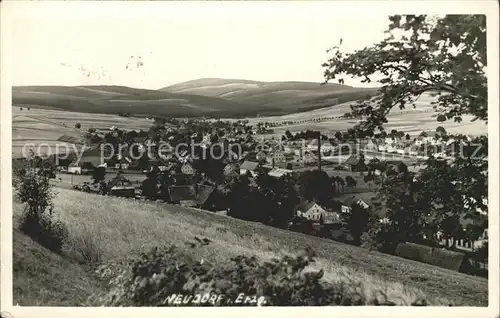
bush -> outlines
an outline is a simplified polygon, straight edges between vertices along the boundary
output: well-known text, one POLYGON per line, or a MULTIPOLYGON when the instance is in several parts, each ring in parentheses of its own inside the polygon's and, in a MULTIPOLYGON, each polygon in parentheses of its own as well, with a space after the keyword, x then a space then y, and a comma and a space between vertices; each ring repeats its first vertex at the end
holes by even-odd
MULTIPOLYGON (((322 280, 324 270, 312 271, 306 268, 314 262, 314 252, 309 250, 302 255, 295 257, 286 256, 268 261, 262 261, 255 257, 239 256, 232 258, 230 262, 215 266, 207 262, 194 260, 182 253, 176 246, 172 245, 162 249, 154 248, 136 258, 130 258, 123 262, 113 263, 102 266, 97 270, 98 275, 108 283, 109 290, 104 293, 94 295, 88 299, 88 306, 169 306, 173 305, 192 306, 253 306, 258 305, 281 306, 362 305, 395 305, 382 294, 371 298, 365 297, 361 283, 339 282, 332 284, 322 280), (248 296, 248 302, 243 303, 234 302, 243 295, 248 296), (207 295, 206 302, 197 301, 196 295, 207 295), (175 301, 178 295, 186 301, 175 301)), ((190 243, 192 248, 195 244, 190 243)))
POLYGON ((61 253, 63 245, 68 236, 68 231, 66 226, 59 220, 55 220, 51 217, 47 215, 41 215, 39 219, 36 219, 33 215, 26 213, 22 218, 20 227, 21 231, 33 238, 43 246, 57 253, 61 253))
POLYGON ((53 212, 53 194, 49 180, 49 176, 42 170, 37 170, 31 167, 27 167, 29 168, 16 171, 16 180, 15 185, 17 197, 21 203, 27 203, 21 219, 20 229, 26 234, 31 237, 45 247, 55 252, 60 253, 64 242, 68 235, 68 231, 65 225, 54 217, 53 212))

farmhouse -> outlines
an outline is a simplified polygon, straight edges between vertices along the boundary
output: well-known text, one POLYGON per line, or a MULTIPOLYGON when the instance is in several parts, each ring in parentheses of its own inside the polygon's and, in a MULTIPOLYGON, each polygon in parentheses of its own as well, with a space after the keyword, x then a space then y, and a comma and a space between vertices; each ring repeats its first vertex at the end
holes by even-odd
POLYGON ((373 205, 372 201, 376 194, 372 192, 365 192, 363 193, 359 193, 354 195, 352 194, 348 194, 335 198, 337 200, 341 202, 342 203, 341 210, 344 214, 350 212, 351 206, 351 205, 355 203, 366 209, 373 205))
POLYGON ((348 166, 350 169, 350 171, 365 171, 366 169, 366 165, 364 162, 359 156, 351 155, 349 158, 344 161, 343 165, 348 166))
POLYGON ((214 191, 215 187, 207 185, 199 184, 194 185, 174 186, 168 187, 168 192, 172 203, 180 204, 184 206, 191 207, 196 207, 203 208, 214 191))
POLYGON ((297 212, 297 216, 303 217, 316 223, 331 224, 340 223, 340 217, 339 213, 327 211, 322 207, 316 203, 312 201, 309 202, 306 202, 298 207, 297 212))

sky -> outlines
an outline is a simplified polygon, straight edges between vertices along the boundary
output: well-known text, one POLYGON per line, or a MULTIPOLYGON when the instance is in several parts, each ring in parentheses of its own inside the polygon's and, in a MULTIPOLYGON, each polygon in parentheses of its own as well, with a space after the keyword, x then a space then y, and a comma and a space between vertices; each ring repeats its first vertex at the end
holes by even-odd
MULTIPOLYGON (((322 82, 324 68, 320 65, 328 59, 327 49, 338 44, 341 37, 343 50, 350 51, 368 46, 381 40, 388 25, 388 15, 375 14, 369 10, 352 12, 319 5, 269 5, 264 8, 260 5, 223 5, 219 2, 195 7, 189 4, 164 5, 153 10, 102 10, 86 11, 68 6, 64 11, 36 9, 13 10, 11 17, 12 27, 12 85, 121 85, 133 87, 155 89, 198 78, 225 78, 267 81, 301 81, 322 82)), ((346 79, 345 84, 355 86, 371 86, 352 79, 346 79)))

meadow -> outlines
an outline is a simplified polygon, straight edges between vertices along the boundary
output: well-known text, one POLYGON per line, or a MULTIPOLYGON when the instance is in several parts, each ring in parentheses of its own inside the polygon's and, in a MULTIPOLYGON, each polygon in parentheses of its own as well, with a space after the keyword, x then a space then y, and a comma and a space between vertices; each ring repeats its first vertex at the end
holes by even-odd
MULTIPOLYGON (((28 111, 28 106, 19 107, 17 106, 12 108, 12 153, 13 157, 20 157, 22 154, 22 150, 25 144, 33 143, 37 145, 44 144, 51 146, 53 151, 56 144, 61 145, 61 149, 65 149, 64 145, 67 145, 72 151, 74 147, 79 150, 82 144, 71 144, 59 141, 57 140, 63 136, 71 136, 81 141, 84 132, 88 131, 89 128, 104 129, 108 129, 113 126, 124 130, 139 129, 147 130, 152 126, 152 121, 144 118, 126 117, 115 115, 88 113, 84 113, 46 109, 30 108, 28 111), (77 123, 81 125, 80 129, 74 128, 77 123)), ((48 151, 46 147, 39 150, 43 151, 48 151)))
MULTIPOLYGON (((55 199, 55 210, 59 218, 69 226, 70 236, 64 250, 64 257, 50 255, 49 251, 38 247, 18 231, 14 230, 14 302, 23 305, 43 305, 59 303, 76 306, 83 299, 102 287, 86 269, 85 265, 121 260, 130 255, 144 251, 154 246, 176 244, 187 254, 217 265, 236 255, 254 255, 263 259, 284 255, 296 255, 309 245, 316 251, 318 258, 315 269, 324 268, 326 281, 350 281, 360 283, 365 293, 370 294, 383 290, 392 301, 404 305, 418 298, 425 298, 430 305, 456 305, 487 306, 488 283, 486 279, 465 275, 460 273, 319 238, 218 215, 208 212, 166 204, 103 196, 55 188, 57 195, 55 199), (189 248, 185 243, 193 240, 195 236, 208 238, 213 242, 207 247, 196 249, 189 248), (71 272, 67 277, 61 274, 71 272)), ((23 207, 14 201, 14 220, 18 219, 23 207)))
MULTIPOLYGON (((487 134, 488 130, 487 126, 484 122, 478 121, 472 121, 472 116, 464 116, 462 122, 456 122, 449 120, 442 122, 438 122, 436 118, 437 113, 432 107, 431 102, 436 99, 429 94, 423 94, 416 102, 416 108, 409 107, 402 110, 393 108, 387 117, 388 121, 384 126, 387 131, 394 129, 408 133, 412 136, 418 135, 423 131, 434 131, 436 127, 441 126, 445 128, 449 133, 476 135, 487 134)), ((319 130, 326 134, 332 135, 337 131, 344 131, 352 127, 357 123, 357 119, 344 119, 339 117, 351 111, 352 102, 347 102, 336 105, 309 111, 279 116, 250 117, 246 118, 250 123, 255 125, 259 122, 277 123, 277 126, 271 127, 274 131, 274 135, 282 135, 287 130, 294 132, 304 131, 308 129, 313 130, 319 130)))
POLYGON ((13 105, 30 105, 34 108, 47 108, 68 111, 109 114, 127 113, 152 116, 157 115, 178 117, 187 116, 232 116, 279 115, 293 113, 300 110, 315 109, 361 98, 373 93, 374 89, 349 87, 345 85, 333 84, 323 86, 318 83, 290 82, 261 82, 227 79, 200 79, 170 86, 159 90, 139 89, 121 86, 78 86, 74 87, 58 86, 33 86, 13 87, 13 105))

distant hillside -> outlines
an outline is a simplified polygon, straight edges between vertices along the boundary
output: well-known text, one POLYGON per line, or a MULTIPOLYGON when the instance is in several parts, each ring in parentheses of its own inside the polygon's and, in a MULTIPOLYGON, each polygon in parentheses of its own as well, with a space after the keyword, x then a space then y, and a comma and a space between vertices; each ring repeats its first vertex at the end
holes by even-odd
POLYGON ((27 87, 13 87, 13 105, 30 105, 34 107, 38 106, 61 110, 94 113, 130 113, 136 115, 198 116, 212 113, 223 112, 230 114, 248 111, 247 105, 242 105, 237 102, 211 97, 183 94, 176 94, 154 90, 138 89, 120 86, 81 86, 75 87, 53 86, 29 86, 27 87))
POLYGON ((119 113, 130 113, 134 115, 194 116, 247 116, 282 115, 336 105, 343 102, 357 100, 374 94, 376 90, 368 88, 356 88, 348 86, 335 84, 320 85, 320 83, 298 82, 261 82, 245 80, 221 79, 200 79, 174 85, 158 90, 139 89, 121 86, 78 86, 74 87, 60 86, 33 86, 13 87, 13 105, 29 105, 34 108, 46 108, 77 112, 114 114, 119 113))
POLYGON ((335 105, 341 103, 360 99, 365 97, 374 95, 377 89, 373 88, 358 88, 345 85, 335 84, 328 84, 322 85, 321 83, 289 81, 285 82, 264 82, 233 79, 226 79, 206 78, 185 82, 166 87, 160 90, 174 93, 195 94, 199 95, 222 98, 236 102, 269 107, 283 109, 283 113, 290 113, 302 110, 308 110, 335 105))

